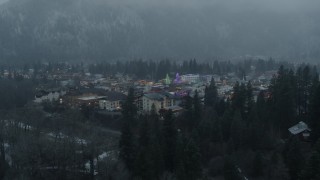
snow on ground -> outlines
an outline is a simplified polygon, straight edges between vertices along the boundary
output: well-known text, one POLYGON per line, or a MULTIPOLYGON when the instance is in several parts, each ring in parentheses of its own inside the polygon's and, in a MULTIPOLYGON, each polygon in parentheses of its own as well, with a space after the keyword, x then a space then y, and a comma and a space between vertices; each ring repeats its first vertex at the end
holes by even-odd
POLYGON ((5 155, 5 156, 6 163, 7 161, 10 167, 12 164, 12 159, 8 152, 9 152, 10 145, 8 143, 4 143, 5 155))
MULTIPOLYGON (((104 152, 94 159, 94 166, 96 167, 98 161, 102 160, 106 158, 110 158, 112 161, 116 159, 116 156, 117 152, 115 151, 107 151, 109 152, 104 152)), ((68 136, 60 132, 59 133, 49 132, 51 133, 47 133, 46 135, 51 138, 67 138, 68 136)), ((18 122, 17 126, 23 129, 31 130, 35 129, 32 126, 24 124, 25 123, 18 122)), ((75 140, 78 144, 87 145, 87 141, 84 139, 80 139, 82 138, 75 137, 75 140)), ((6 152, 6 159, 10 166, 11 164, 12 166, 12 160, 10 156, 6 152)), ((90 172, 90 161, 89 161, 85 164, 85 168, 87 172, 90 172)), ((9 151, 10 145, 7 143, 4 144, 6 151, 7 152, 9 151)), ((7 127, 9 124, 10 123, 14 123, 16 122, 12 121, 5 120, 7 127)), ((95 175, 99 174, 98 173, 95 169, 94 174, 95 175)), ((52 168, 54 169, 56 167, 46 167, 48 168, 52 168)), ((83 153, 81 152, 80 152, 78 153, 83 153)))
MULTIPOLYGON (((31 126, 21 122, 18 122, 18 123, 12 120, 4 120, 4 121, 7 127, 8 126, 11 124, 17 125, 19 128, 27 130, 34 130, 35 128, 31 126)), ((57 133, 51 132, 49 133, 46 134, 46 135, 52 138, 57 138, 55 137, 62 138, 67 138, 69 137, 61 132, 57 133)), ((87 145, 87 141, 84 139, 78 138, 80 137, 75 137, 75 140, 78 144, 87 145)))
MULTIPOLYGON (((107 151, 109 152, 104 152, 97 157, 99 158, 95 158, 93 164, 94 162, 94 167, 96 167, 98 161, 100 161, 106 158, 109 158, 110 156, 110 160, 114 160, 116 159, 112 156, 117 152, 115 151, 107 151)), ((90 161, 88 161, 85 165, 85 170, 86 168, 87 172, 90 172, 91 168, 90 165, 90 161)), ((98 173, 95 169, 94 174, 95 175, 99 174, 98 173)))
POLYGON ((35 129, 31 126, 21 122, 16 122, 12 120, 4 120, 6 126, 9 126, 10 124, 13 125, 17 125, 19 128, 27 130, 31 130, 35 129))
MULTIPOLYGON (((52 138, 57 138, 55 137, 62 138, 68 138, 68 136, 60 132, 61 133, 57 133, 49 132, 51 133, 47 133, 47 137, 48 136, 52 138)), ((76 143, 83 145, 87 145, 87 141, 85 139, 81 139, 81 138, 76 137, 74 138, 76 143)))

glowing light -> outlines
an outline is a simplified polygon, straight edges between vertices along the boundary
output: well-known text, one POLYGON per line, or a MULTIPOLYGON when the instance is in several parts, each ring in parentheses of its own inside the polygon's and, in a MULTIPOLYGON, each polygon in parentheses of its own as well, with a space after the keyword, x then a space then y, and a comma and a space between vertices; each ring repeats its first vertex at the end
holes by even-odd
POLYGON ((180 76, 179 73, 176 73, 176 77, 174 81, 175 84, 180 84, 182 81, 180 76))
POLYGON ((165 84, 167 85, 171 84, 171 80, 168 74, 167 73, 165 80, 165 84))

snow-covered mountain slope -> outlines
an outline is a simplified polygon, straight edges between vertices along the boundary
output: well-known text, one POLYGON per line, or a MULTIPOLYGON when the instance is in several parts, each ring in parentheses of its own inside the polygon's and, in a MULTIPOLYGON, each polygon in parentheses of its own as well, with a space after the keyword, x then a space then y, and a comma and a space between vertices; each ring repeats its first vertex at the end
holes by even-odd
POLYGON ((145 5, 136 3, 118 3, 126 0, 113 1, 109 0, 12 0, 0 6, 0 61, 10 60, 25 61, 50 60, 54 61, 75 60, 109 60, 123 58, 160 58, 165 57, 188 58, 204 58, 220 56, 227 57, 246 55, 259 55, 280 57, 314 59, 320 57, 320 24, 318 20, 319 11, 309 11, 301 13, 296 11, 284 12, 267 10, 263 11, 255 8, 235 9, 225 5, 214 4, 209 6, 198 7, 177 5, 159 5, 159 3, 145 5))

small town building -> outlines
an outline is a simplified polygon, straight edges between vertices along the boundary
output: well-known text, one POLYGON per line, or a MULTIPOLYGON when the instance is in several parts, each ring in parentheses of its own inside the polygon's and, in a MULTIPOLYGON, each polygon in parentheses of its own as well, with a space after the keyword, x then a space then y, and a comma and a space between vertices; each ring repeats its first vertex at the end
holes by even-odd
POLYGON ((49 102, 58 101, 60 98, 61 97, 65 95, 66 93, 66 91, 62 89, 58 88, 54 89, 42 90, 40 90, 36 93, 34 101, 36 103, 49 102))
POLYGON ((200 75, 198 74, 185 74, 187 75, 182 75, 181 78, 182 82, 191 83, 196 83, 200 81, 200 75))
POLYGON ((100 100, 106 97, 106 96, 89 95, 82 95, 84 96, 77 97, 76 101, 75 99, 76 104, 81 105, 94 106, 94 107, 98 104, 100 100))
POLYGON ((311 130, 305 122, 301 121, 299 123, 293 126, 288 129, 291 134, 292 135, 297 136, 302 140, 308 140, 310 136, 311 130))
POLYGON ((99 109, 104 110, 113 111, 122 109, 121 108, 122 102, 126 100, 126 95, 123 94, 118 92, 109 92, 107 93, 106 93, 105 97, 101 98, 99 101, 99 109))
POLYGON ((178 97, 167 92, 161 92, 157 93, 150 93, 144 94, 142 98, 143 108, 143 112, 146 113, 150 112, 152 109, 153 104, 155 107, 156 112, 158 112, 162 109, 170 109, 170 107, 172 107, 177 106, 179 101, 178 97))

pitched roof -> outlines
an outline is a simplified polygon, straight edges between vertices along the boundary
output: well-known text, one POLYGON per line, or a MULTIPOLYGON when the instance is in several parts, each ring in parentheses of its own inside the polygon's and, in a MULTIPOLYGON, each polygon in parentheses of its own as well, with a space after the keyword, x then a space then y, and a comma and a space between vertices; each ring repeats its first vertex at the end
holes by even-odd
POLYGON ((89 93, 96 94, 100 96, 106 96, 106 92, 108 92, 102 89, 90 88, 80 88, 78 93, 80 94, 84 94, 89 93))
POLYGON ((105 93, 106 99, 106 100, 113 101, 121 101, 125 100, 127 96, 125 94, 118 92, 113 91, 109 91, 105 93))
POLYGON ((161 92, 161 95, 165 96, 170 99, 178 99, 178 97, 168 92, 164 91, 165 92, 161 92))
POLYGON ((300 133, 306 130, 311 131, 311 130, 308 126, 307 124, 302 121, 299 122, 299 123, 293 126, 288 129, 289 130, 291 134, 295 135, 300 133))
POLYGON ((83 101, 87 101, 98 100, 103 98, 106 96, 86 96, 82 97, 79 97, 78 99, 83 101))
POLYGON ((165 96, 159 93, 147 93, 149 94, 145 94, 144 96, 150 99, 161 101, 162 100, 166 97, 165 96))

